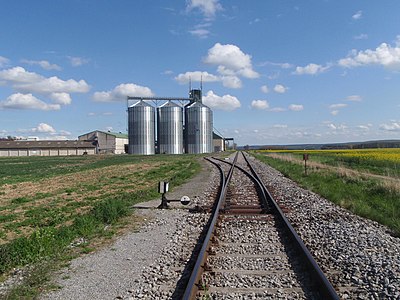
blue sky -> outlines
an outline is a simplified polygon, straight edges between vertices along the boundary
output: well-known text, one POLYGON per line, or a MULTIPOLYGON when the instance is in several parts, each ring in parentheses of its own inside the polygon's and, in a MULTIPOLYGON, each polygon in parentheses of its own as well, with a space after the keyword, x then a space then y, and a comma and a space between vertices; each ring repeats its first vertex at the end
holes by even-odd
POLYGON ((0 137, 13 136, 21 137, 36 136, 42 139, 76 139, 79 135, 96 129, 126 132, 126 96, 166 96, 187 97, 190 77, 194 88, 200 88, 199 80, 203 79, 203 101, 214 111, 214 127, 226 137, 233 137, 238 144, 282 144, 342 142, 400 138, 400 1, 345 0, 271 1, 173 0, 117 0, 52 0, 30 1, 1 1, 0 20, 0 137))

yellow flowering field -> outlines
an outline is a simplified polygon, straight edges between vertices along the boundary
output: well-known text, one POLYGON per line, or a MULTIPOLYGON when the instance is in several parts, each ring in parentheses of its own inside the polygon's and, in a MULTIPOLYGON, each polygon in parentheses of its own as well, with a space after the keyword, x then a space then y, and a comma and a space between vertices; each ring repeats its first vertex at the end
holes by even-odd
POLYGON ((260 150, 259 152, 271 153, 272 152, 277 153, 275 152, 286 153, 301 154, 305 153, 321 155, 337 156, 338 158, 342 157, 347 158, 356 158, 362 160, 371 160, 384 161, 396 163, 400 163, 400 148, 381 148, 377 149, 360 149, 330 150, 260 150))
POLYGON ((344 150, 336 151, 336 154, 340 156, 352 158, 354 157, 365 160, 375 160, 392 162, 396 163, 400 163, 400 148, 385 148, 383 149, 362 149, 348 150, 344 150))

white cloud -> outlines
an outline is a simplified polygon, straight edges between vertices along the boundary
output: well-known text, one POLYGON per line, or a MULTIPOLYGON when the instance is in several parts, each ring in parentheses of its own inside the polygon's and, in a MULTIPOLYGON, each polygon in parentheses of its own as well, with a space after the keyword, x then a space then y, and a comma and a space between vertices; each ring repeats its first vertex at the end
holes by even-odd
POLYGON ((351 96, 347 96, 346 99, 347 101, 351 101, 358 102, 362 101, 362 97, 359 95, 349 95, 351 96))
POLYGON ((210 32, 208 29, 200 28, 197 29, 189 30, 189 33, 194 36, 201 38, 207 38, 209 36, 210 32))
POLYGON ((269 111, 274 112, 281 112, 286 111, 286 109, 281 107, 276 107, 269 109, 269 111))
POLYGON ((354 36, 354 39, 357 40, 363 40, 368 39, 368 35, 364 33, 360 34, 356 36, 354 36))
POLYGON ((75 67, 81 66, 88 63, 90 60, 85 58, 79 57, 75 57, 70 56, 66 57, 68 58, 72 66, 75 67))
POLYGON ((63 105, 68 105, 72 103, 72 100, 70 94, 66 93, 61 93, 55 92, 57 93, 52 93, 50 94, 50 98, 56 103, 63 105))
POLYGON ((190 11, 194 9, 198 9, 202 12, 205 17, 209 19, 215 17, 216 13, 221 10, 222 10, 222 6, 219 2, 218 0, 191 0, 187 1, 187 10, 190 11))
POLYGON ((235 89, 240 88, 242 87, 242 83, 239 77, 235 76, 222 76, 221 79, 224 87, 233 88, 235 89))
POLYGON ((352 50, 349 55, 345 58, 339 60, 338 63, 340 66, 348 68, 355 67, 371 65, 381 65, 387 68, 391 69, 400 70, 400 36, 397 37, 396 45, 392 46, 386 43, 381 44, 374 50, 369 49, 362 51, 352 50))
POLYGON ((68 131, 64 130, 60 130, 59 133, 60 134, 64 136, 68 136, 72 135, 72 133, 68 131))
POLYGON ((154 95, 150 88, 138 85, 131 83, 124 84, 117 85, 112 91, 95 92, 93 96, 93 100, 101 102, 120 101, 126 100, 127 96, 150 97, 154 95))
POLYGON ((255 109, 261 110, 265 110, 269 109, 269 104, 267 100, 253 100, 251 103, 251 107, 255 109))
POLYGON ((180 74, 174 78, 176 81, 181 84, 185 84, 189 83, 190 80, 194 82, 200 82, 201 80, 204 82, 214 82, 219 81, 222 79, 217 76, 208 73, 208 72, 195 71, 193 72, 187 72, 183 74, 180 74))
POLYGON ((303 105, 292 104, 288 106, 289 110, 294 111, 302 111, 304 109, 303 105))
POLYGON ((208 50, 208 54, 206 58, 203 59, 205 63, 218 66, 218 72, 223 75, 239 75, 246 78, 258 78, 259 74, 255 71, 253 69, 251 61, 251 56, 242 52, 240 48, 235 45, 228 44, 224 45, 217 43, 212 47, 208 50))
POLYGON ((288 69, 293 68, 293 65, 289 63, 278 63, 267 61, 261 63, 258 65, 263 66, 269 66, 267 65, 275 66, 279 67, 283 69, 288 69))
POLYGON ((9 59, 5 58, 7 57, 0 56, 0 68, 6 67, 9 63, 10 62, 9 59))
POLYGON ((361 19, 363 12, 360 10, 356 12, 352 17, 352 19, 357 20, 361 19))
POLYGON ((280 74, 279 70, 278 72, 274 72, 274 73, 268 76, 268 79, 273 80, 278 79, 280 75, 280 74))
POLYGON ((331 109, 337 109, 347 107, 347 104, 339 103, 337 104, 333 104, 328 107, 331 109))
POLYGON ((205 22, 205 23, 198 24, 194 26, 194 29, 190 30, 189 29, 189 33, 193 35, 193 36, 197 36, 199 38, 206 38, 209 36, 210 32, 211 31, 207 28, 213 25, 209 22, 205 22))
POLYGON ((277 124, 273 125, 273 129, 274 128, 284 129, 288 127, 288 125, 282 124, 277 124))
POLYGON ((60 135, 52 135, 52 137, 45 137, 44 140, 68 140, 68 136, 60 135))
POLYGON ((14 87, 18 90, 28 92, 35 92, 40 94, 59 93, 86 93, 90 90, 90 86, 83 80, 78 81, 71 79, 65 81, 55 76, 48 78, 41 78, 41 80, 35 82, 27 83, 15 84, 14 87))
POLYGON ((40 100, 31 94, 25 94, 17 93, 11 95, 5 100, 0 102, 0 108, 5 109, 31 109, 48 111, 51 110, 60 110, 60 104, 48 104, 40 100))
POLYGON ((43 60, 39 61, 31 60, 26 60, 24 59, 20 62, 30 65, 37 65, 46 70, 61 70, 61 67, 56 64, 52 64, 47 61, 43 60))
POLYGON ((312 63, 304 67, 296 67, 296 69, 293 73, 293 74, 300 75, 308 74, 311 75, 315 75, 323 72, 330 68, 329 66, 324 66, 312 63))
POLYGON ((20 67, 13 67, 13 68, 0 71, 0 79, 7 81, 13 84, 26 83, 30 83, 39 81, 43 79, 43 77, 42 76, 35 73, 26 71, 24 68, 20 67))
MULTIPOLYGON (((60 109, 60 104, 66 105, 72 103, 70 93, 85 93, 90 90, 90 86, 83 80, 77 81, 73 79, 63 80, 55 76, 48 78, 33 72, 26 71, 24 68, 18 66, 5 70, 0 71, 0 79, 11 85, 14 90, 21 92, 13 95, 31 95, 35 93, 46 96, 53 100, 58 105, 54 106, 42 102, 46 105, 38 105, 39 100, 35 101, 37 105, 31 105, 37 109, 51 110, 60 109)), ((19 105, 12 105, 14 109, 19 106, 19 105)), ((5 102, 10 103, 11 100, 5 102)), ((21 96, 16 97, 21 99, 21 96)), ((21 108, 25 107, 23 104, 21 108)))
POLYGON ((398 121, 391 121, 390 123, 382 124, 379 127, 379 129, 387 131, 400 131, 400 122, 398 121))
POLYGON ((369 131, 371 126, 369 125, 359 125, 356 127, 362 130, 369 131))
POLYGON ((264 86, 260 86, 262 87, 260 88, 263 93, 268 93, 269 91, 268 86, 266 85, 262 85, 264 86))
POLYGON ((208 50, 208 56, 203 60, 205 63, 218 66, 217 67, 218 76, 205 72, 198 71, 192 72, 186 72, 175 77, 175 80, 182 84, 187 84, 191 78, 194 81, 199 81, 201 77, 204 82, 222 82, 224 87, 233 88, 237 89, 242 87, 242 82, 240 77, 251 78, 256 78, 260 75, 252 69, 251 56, 243 53, 236 45, 222 45, 218 43, 208 50))
POLYGON ((204 82, 222 82, 223 86, 230 88, 242 88, 242 83, 239 77, 238 77, 231 72, 231 73, 226 72, 226 75, 218 76, 209 73, 207 72, 195 71, 193 72, 187 72, 179 75, 175 77, 176 81, 181 84, 186 84, 190 82, 190 80, 193 82, 200 82, 201 80, 204 82))
POLYGON ((56 133, 56 131, 52 126, 45 123, 40 123, 37 127, 32 129, 32 132, 47 133, 56 133))
POLYGON ((281 94, 286 92, 287 91, 287 87, 284 86, 280 84, 278 84, 274 86, 274 91, 277 93, 281 93, 281 94))
POLYGON ((211 108, 215 109, 219 109, 223 110, 230 111, 234 110, 240 107, 241 105, 240 101, 235 97, 230 95, 219 96, 215 94, 212 90, 211 90, 207 92, 207 93, 203 98, 203 103, 211 108))
MULTIPOLYGON (((27 129, 18 129, 16 132, 27 134, 34 134, 40 136, 40 140, 67 140, 70 135, 71 137, 71 132, 64 130, 60 130, 58 133, 54 128, 54 127, 46 123, 40 123, 35 127, 27 129)), ((27 138, 22 136, 19 138, 27 138)))
POLYGON ((330 112, 333 116, 335 116, 339 114, 339 110, 334 110, 330 112))
POLYGON ((339 130, 343 130, 347 129, 347 126, 343 124, 335 125, 337 124, 330 123, 326 125, 328 126, 327 127, 335 131, 339 130))
POLYGON ((261 21, 259 18, 256 18, 248 23, 251 25, 257 23, 261 21))

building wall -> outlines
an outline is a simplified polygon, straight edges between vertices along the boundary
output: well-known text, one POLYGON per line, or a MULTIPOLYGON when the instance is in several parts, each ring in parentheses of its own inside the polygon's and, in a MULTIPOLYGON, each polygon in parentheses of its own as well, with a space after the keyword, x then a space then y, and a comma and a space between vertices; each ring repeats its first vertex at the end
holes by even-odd
POLYGON ((116 137, 113 135, 108 134, 100 132, 98 136, 98 139, 99 153, 115 153, 116 147, 116 137))
POLYGON ((0 149, 0 157, 19 156, 57 156, 78 155, 83 155, 86 151, 86 154, 91 155, 97 154, 95 148, 67 148, 63 149, 0 149))
POLYGON ((98 150, 100 154, 112 153, 115 154, 121 154, 125 153, 125 144, 128 144, 128 137, 124 138, 116 137, 114 134, 100 131, 95 131, 79 136, 78 140, 88 140, 92 141, 97 140, 98 144, 98 150))
POLYGON ((128 144, 128 138, 118 138, 118 136, 115 140, 115 154, 124 154, 125 152, 125 144, 128 144))
POLYGON ((224 140, 222 139, 213 139, 213 144, 214 152, 216 152, 225 151, 224 144, 224 140))

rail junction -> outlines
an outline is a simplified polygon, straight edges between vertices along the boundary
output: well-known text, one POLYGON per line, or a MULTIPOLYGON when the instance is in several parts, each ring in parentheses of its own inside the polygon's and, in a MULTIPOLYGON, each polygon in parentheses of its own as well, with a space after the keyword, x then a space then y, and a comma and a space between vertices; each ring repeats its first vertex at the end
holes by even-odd
POLYGON ((297 299, 339 299, 335 290, 285 216, 283 211, 272 197, 243 152, 237 152, 233 161, 214 158, 206 158, 220 170, 220 181, 219 196, 217 201, 206 208, 211 211, 208 228, 182 299, 220 299, 226 296, 230 299, 259 299, 275 297, 297 299))

